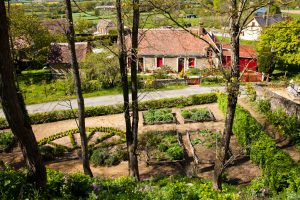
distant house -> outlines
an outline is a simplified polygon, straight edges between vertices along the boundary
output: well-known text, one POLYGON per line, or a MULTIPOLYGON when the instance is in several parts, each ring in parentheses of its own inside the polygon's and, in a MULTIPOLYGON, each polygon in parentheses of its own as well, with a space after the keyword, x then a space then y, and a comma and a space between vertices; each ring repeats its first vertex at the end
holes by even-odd
POLYGON ((258 39, 260 35, 262 30, 267 27, 271 25, 282 21, 287 19, 287 17, 283 17, 281 14, 277 14, 275 15, 270 16, 264 15, 256 16, 248 23, 246 27, 243 31, 241 35, 241 38, 247 40, 256 40, 258 39))
MULTIPOLYGON (((59 75, 63 75, 70 71, 71 69, 71 58, 70 51, 68 43, 51 43, 50 47, 50 51, 48 59, 48 63, 51 70, 53 74, 59 75)), ((88 42, 77 42, 76 44, 75 42, 76 54, 78 62, 83 61, 92 50, 91 47, 88 42)))
MULTIPOLYGON (((262 73, 258 72, 257 63, 257 58, 255 49, 251 46, 244 45, 240 45, 240 50, 239 55, 240 53, 239 62, 239 66, 240 72, 242 76, 241 80, 247 82, 256 82, 261 81, 262 73)), ((222 63, 224 67, 229 68, 231 65, 231 48, 230 44, 226 44, 222 46, 223 50, 223 54, 222 63)))
POLYGON ((115 24, 112 20, 105 19, 101 19, 98 23, 97 25, 97 29, 95 33, 93 34, 96 35, 108 35, 110 30, 115 30, 117 28, 115 24))
POLYGON ((56 33, 65 34, 68 26, 68 22, 67 19, 63 18, 59 19, 52 19, 43 21, 42 24, 45 28, 49 30, 50 33, 56 33))
MULTIPOLYGON (((174 72, 179 72, 193 68, 205 68, 212 65, 213 60, 211 51, 209 45, 205 42, 182 29, 173 29, 164 28, 160 29, 139 29, 139 46, 138 50, 139 64, 139 72, 153 71, 163 66, 167 66, 171 67, 174 72)), ((210 34, 200 25, 199 29, 190 29, 193 33, 198 35, 206 40, 212 45, 217 48, 216 39, 214 35, 210 34)), ((127 48, 130 49, 130 40, 131 35, 130 34, 126 36, 126 40, 127 48)), ((130 60, 128 62, 130 65, 130 60)))

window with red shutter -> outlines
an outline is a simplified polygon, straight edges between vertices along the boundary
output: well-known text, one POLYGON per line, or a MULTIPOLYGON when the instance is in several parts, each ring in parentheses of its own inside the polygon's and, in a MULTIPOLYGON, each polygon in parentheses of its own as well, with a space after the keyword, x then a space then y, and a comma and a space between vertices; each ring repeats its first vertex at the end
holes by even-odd
POLYGON ((157 59, 157 67, 162 67, 163 65, 163 58, 159 57, 157 59))
POLYGON ((195 67, 195 58, 189 58, 188 61, 190 69, 191 68, 195 67))

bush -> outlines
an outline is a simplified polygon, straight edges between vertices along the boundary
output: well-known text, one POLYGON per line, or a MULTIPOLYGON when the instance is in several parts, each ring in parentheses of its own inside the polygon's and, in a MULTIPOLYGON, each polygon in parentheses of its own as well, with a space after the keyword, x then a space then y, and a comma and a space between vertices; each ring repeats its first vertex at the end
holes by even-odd
POLYGON ((64 183, 64 174, 61 172, 49 169, 47 169, 47 193, 53 197, 60 197, 62 196, 61 191, 61 189, 64 183))
POLYGON ((93 164, 97 166, 101 166, 105 164, 105 161, 109 156, 107 149, 99 149, 101 148, 94 150, 91 156, 90 160, 93 164))
POLYGON ((201 70, 198 68, 192 68, 188 70, 187 73, 188 76, 200 76, 201 74, 201 70))
MULTIPOLYGON (((268 187, 275 193, 280 192, 292 186, 294 188, 300 188, 300 182, 297 178, 290 174, 290 171, 299 171, 300 169, 299 165, 296 165, 290 156, 286 153, 276 147, 276 143, 271 139, 263 129, 261 125, 245 110, 239 106, 237 106, 233 127, 233 131, 239 142, 242 146, 248 148, 250 153, 250 157, 252 161, 260 166, 263 172, 263 181, 266 187, 268 187)), ((220 109, 224 112, 226 111, 226 95, 220 95, 218 99, 220 109)))
POLYGON ((165 79, 170 78, 169 73, 172 72, 172 68, 168 66, 163 66, 159 68, 160 69, 155 70, 154 75, 155 79, 165 79))
POLYGON ((64 183, 61 189, 61 191, 63 199, 76 199, 87 198, 89 193, 91 192, 92 188, 91 189, 92 180, 90 177, 85 175, 81 173, 77 173, 67 176, 64 177, 64 183))
POLYGON ((179 144, 175 144, 177 145, 174 145, 167 150, 166 152, 170 159, 173 160, 182 160, 184 156, 184 153, 182 148, 179 144))
POLYGON ((257 103, 258 110, 262 113, 266 113, 265 114, 269 112, 270 110, 271 112, 271 105, 269 100, 258 100, 257 103))
POLYGON ((3 132, 1 133, 0 131, 0 151, 1 149, 5 149, 7 148, 13 143, 14 139, 14 135, 10 132, 3 132))
MULTIPOLYGON (((175 107, 179 105, 186 106, 205 104, 209 103, 213 103, 217 101, 217 97, 215 93, 209 93, 207 94, 203 94, 193 95, 186 97, 170 98, 166 98, 157 100, 153 100, 143 101, 139 103, 139 110, 143 110, 164 108, 168 108, 175 107)), ((39 113, 30 114, 31 124, 39 124, 58 121, 70 119, 74 119, 74 113, 77 113, 77 109, 72 110, 74 111, 68 110, 62 110, 39 113)), ((86 108, 85 115, 86 117, 90 117, 106 115, 122 113, 123 111, 123 104, 117 104, 115 105, 102 106, 88 107, 86 108)), ((0 129, 9 128, 7 121, 3 118, 0 118, 0 129)))

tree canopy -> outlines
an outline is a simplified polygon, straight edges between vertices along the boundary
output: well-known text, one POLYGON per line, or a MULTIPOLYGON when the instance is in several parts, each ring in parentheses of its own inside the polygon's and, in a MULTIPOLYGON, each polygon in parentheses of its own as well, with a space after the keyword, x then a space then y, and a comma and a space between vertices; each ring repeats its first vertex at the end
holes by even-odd
POLYGON ((286 69, 290 69, 291 67, 295 67, 299 68, 300 64, 300 20, 292 20, 290 21, 284 21, 276 24, 267 29, 263 30, 262 34, 258 43, 257 50, 259 57, 263 57, 268 52, 273 51, 273 57, 277 67, 286 69))

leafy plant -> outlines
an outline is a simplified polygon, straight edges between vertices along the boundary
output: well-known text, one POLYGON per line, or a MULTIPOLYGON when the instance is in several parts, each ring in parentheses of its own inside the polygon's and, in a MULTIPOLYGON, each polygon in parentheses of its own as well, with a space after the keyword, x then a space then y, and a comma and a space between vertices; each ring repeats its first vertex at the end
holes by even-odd
POLYGON ((178 144, 176 144, 174 145, 169 148, 168 149, 166 152, 170 159, 173 160, 182 160, 184 155, 184 153, 182 147, 178 144))
POLYGON ((184 119, 188 120, 199 121, 211 121, 212 119, 211 115, 208 109, 206 108, 196 108, 188 110, 183 110, 181 113, 184 119))
POLYGON ((173 121, 173 116, 171 112, 171 109, 159 109, 157 110, 151 110, 145 111, 143 116, 144 116, 145 123, 149 123, 164 122, 168 123, 173 121))
POLYGON ((0 149, 5 149, 11 145, 13 143, 14 139, 14 135, 10 132, 3 132, 1 133, 0 134, 0 149))

